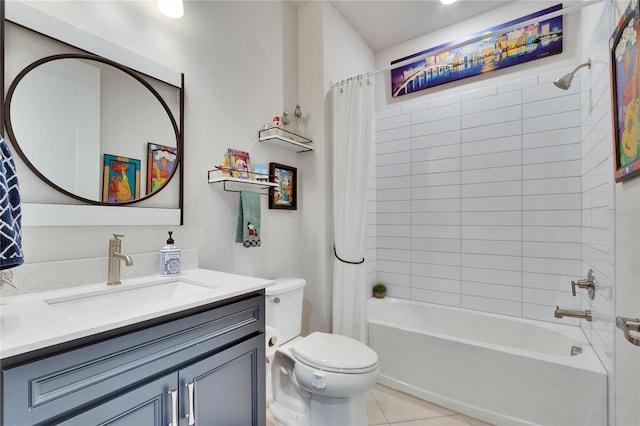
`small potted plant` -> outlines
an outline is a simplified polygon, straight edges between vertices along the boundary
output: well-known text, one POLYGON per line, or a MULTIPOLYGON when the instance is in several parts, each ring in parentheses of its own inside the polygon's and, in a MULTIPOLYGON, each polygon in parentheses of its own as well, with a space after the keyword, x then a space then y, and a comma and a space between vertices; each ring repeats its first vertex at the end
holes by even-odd
POLYGON ((381 298, 385 297, 387 291, 386 286, 382 283, 377 283, 372 287, 373 296, 377 298, 381 298))

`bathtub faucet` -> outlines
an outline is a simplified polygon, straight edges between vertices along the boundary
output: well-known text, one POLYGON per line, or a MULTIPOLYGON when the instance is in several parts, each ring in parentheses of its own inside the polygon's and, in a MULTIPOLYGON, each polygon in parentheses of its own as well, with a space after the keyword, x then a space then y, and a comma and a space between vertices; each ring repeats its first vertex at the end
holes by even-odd
POLYGON ((584 319, 588 321, 592 321, 592 316, 590 310, 581 311, 565 309, 562 309, 557 306, 554 312, 554 318, 562 318, 566 316, 568 317, 579 318, 584 319))

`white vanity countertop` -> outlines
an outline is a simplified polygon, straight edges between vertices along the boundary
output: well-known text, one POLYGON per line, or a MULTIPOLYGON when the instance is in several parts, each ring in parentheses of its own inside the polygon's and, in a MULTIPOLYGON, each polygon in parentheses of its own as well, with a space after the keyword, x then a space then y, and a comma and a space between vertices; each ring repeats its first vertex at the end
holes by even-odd
POLYGON ((0 360, 9 357, 129 325, 237 296, 271 286, 274 282, 269 280, 202 269, 185 270, 177 277, 150 276, 122 280, 122 284, 115 286, 96 284, 27 294, 0 299, 0 360), (110 306, 104 309, 97 309, 101 302, 97 299, 105 295, 112 297, 110 306), (180 281, 183 287, 172 292, 171 282, 180 281))

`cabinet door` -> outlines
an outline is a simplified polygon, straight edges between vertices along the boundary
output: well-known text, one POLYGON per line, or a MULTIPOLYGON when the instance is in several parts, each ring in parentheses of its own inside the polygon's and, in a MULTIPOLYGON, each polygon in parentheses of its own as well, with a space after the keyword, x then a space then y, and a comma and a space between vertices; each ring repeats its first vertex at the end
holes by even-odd
POLYGON ((182 400, 184 413, 194 413, 188 424, 204 425, 245 426, 249 425, 260 426, 266 424, 265 387, 264 333, 252 338, 201 361, 180 370, 179 375, 181 386, 185 396, 182 400))
POLYGON ((177 373, 173 373, 139 386, 112 399, 104 401, 99 405, 82 412, 82 413, 56 424, 68 426, 108 425, 119 426, 167 426, 172 419, 172 403, 169 391, 174 389, 175 395, 176 413, 178 401, 177 389, 178 379, 177 373))

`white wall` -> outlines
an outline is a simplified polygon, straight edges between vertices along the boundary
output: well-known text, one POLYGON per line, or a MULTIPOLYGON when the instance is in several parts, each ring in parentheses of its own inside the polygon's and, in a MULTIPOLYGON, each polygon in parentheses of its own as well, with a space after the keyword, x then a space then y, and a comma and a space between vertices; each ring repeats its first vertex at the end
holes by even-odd
MULTIPOLYGON (((160 15, 153 2, 122 1, 61 2, 35 2, 31 4, 59 18, 166 65, 185 73, 185 225, 173 229, 175 242, 181 247, 199 249, 201 267, 264 277, 288 275, 310 278, 316 276, 316 271, 304 262, 300 232, 303 216, 310 222, 324 222, 325 218, 305 203, 308 188, 316 185, 316 177, 301 167, 302 156, 280 148, 257 145, 257 131, 275 115, 279 115, 286 109, 292 112, 297 101, 297 12, 289 2, 185 2, 185 18, 173 21, 160 15), (229 146, 249 151, 254 162, 276 162, 298 167, 301 183, 299 187, 301 202, 297 211, 268 211, 266 196, 262 202, 262 247, 246 249, 234 242, 238 194, 224 192, 221 187, 207 184, 207 171, 222 162, 223 154, 229 146)), ((112 232, 124 232, 123 249, 125 253, 155 252, 166 242, 167 227, 135 227, 23 228, 23 242, 26 262, 30 263, 105 256, 112 232)), ((320 238, 321 230, 309 227, 306 241, 320 238)), ((313 158, 316 153, 305 154, 313 158)))

